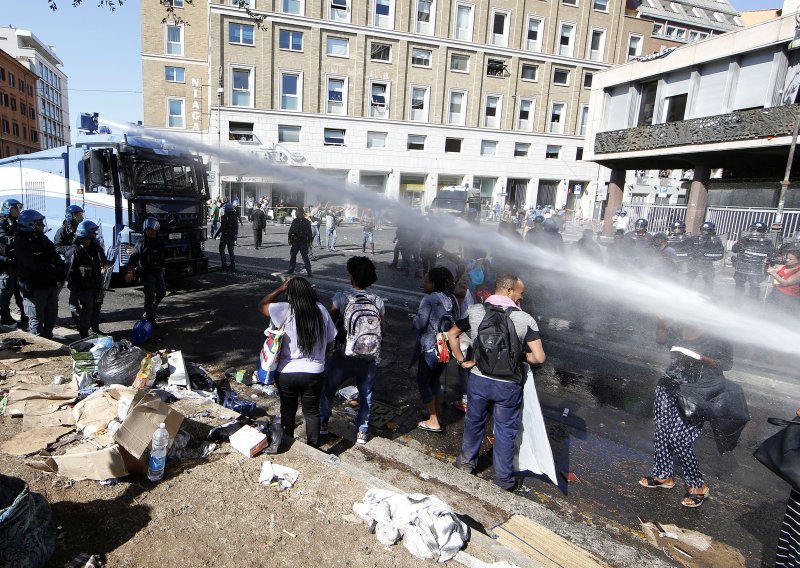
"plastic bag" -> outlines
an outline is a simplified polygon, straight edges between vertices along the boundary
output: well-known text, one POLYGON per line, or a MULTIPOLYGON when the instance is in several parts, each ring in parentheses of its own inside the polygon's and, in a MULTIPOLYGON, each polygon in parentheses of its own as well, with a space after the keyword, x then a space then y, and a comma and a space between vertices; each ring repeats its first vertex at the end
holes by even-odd
POLYGON ((50 506, 42 495, 30 491, 28 486, 21 479, 0 475, 0 558, 3 562, 3 566, 43 566, 53 554, 56 544, 56 536, 52 526, 50 506))
POLYGON ((106 385, 119 384, 130 386, 133 382, 138 371, 142 360, 146 355, 145 351, 133 346, 128 340, 122 340, 113 344, 102 356, 98 364, 99 378, 106 385))

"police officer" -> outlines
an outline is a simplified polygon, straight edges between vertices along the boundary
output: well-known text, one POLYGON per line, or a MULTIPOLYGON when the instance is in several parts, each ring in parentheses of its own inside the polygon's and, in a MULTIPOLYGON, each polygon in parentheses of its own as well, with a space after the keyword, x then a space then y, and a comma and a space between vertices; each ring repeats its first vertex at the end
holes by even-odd
POLYGON ((70 291, 69 300, 70 311, 81 338, 88 337, 90 327, 94 333, 100 333, 99 326, 100 310, 102 305, 101 294, 103 282, 102 269, 106 261, 104 252, 97 242, 97 233, 99 226, 91 220, 84 220, 78 224, 75 231, 74 244, 68 248, 66 258, 67 286, 70 291))
POLYGON ((53 331, 58 313, 58 295, 65 278, 65 266, 53 243, 45 234, 45 217, 37 211, 29 209, 20 212, 16 225, 17 235, 14 245, 18 268, 18 280, 23 299, 25 312, 29 319, 29 330, 31 334, 49 338, 53 338, 53 331))
POLYGON ((23 205, 20 201, 12 198, 4 200, 0 212, 0 325, 14 325, 19 323, 22 329, 28 326, 28 318, 24 313, 23 301, 19 289, 17 279, 17 265, 14 252, 14 244, 17 220, 23 205), (17 322, 10 314, 10 303, 13 295, 21 315, 21 321, 17 322))
POLYGON ((640 218, 634 222, 634 230, 625 234, 624 242, 626 246, 629 262, 634 265, 639 266, 641 261, 645 259, 651 251, 652 239, 652 235, 647 231, 649 224, 648 219, 640 218))
POLYGON ((131 283, 137 271, 142 281, 144 290, 145 310, 144 317, 155 327, 157 323, 156 313, 159 304, 166 294, 164 274, 166 268, 164 243, 159 234, 160 224, 155 218, 149 217, 143 222, 144 237, 136 243, 128 264, 125 281, 131 283))
POLYGON ((84 220, 84 211, 79 205, 71 205, 66 208, 65 215, 65 219, 61 226, 55 234, 53 241, 57 251, 65 258, 69 248, 74 244, 76 231, 78 224, 84 220))
POLYGON ((699 273, 703 277, 705 293, 710 294, 713 290, 715 274, 714 262, 722 260, 724 256, 724 246, 721 240, 716 234, 715 224, 711 221, 706 221, 701 226, 699 235, 690 238, 689 259, 687 266, 687 282, 692 283, 699 273))
POLYGON ((223 208, 224 212, 221 219, 220 226, 214 238, 221 235, 219 246, 219 251, 221 262, 221 269, 235 271, 235 260, 234 249, 238 234, 239 221, 235 206, 227 202, 223 208), (226 265, 226 260, 225 251, 226 247, 230 256, 230 266, 226 265))
POLYGON ((680 272, 684 272, 690 257, 691 241, 691 235, 686 233, 686 223, 682 220, 676 220, 671 224, 668 239, 668 246, 675 251, 675 268, 680 272))
POLYGON ((752 224, 748 233, 742 236, 733 246, 732 250, 736 255, 734 262, 734 279, 737 292, 744 294, 745 288, 745 283, 749 283, 751 297, 760 298, 760 285, 766 278, 766 264, 774 260, 775 250, 774 242, 767 236, 767 224, 759 221, 752 224))

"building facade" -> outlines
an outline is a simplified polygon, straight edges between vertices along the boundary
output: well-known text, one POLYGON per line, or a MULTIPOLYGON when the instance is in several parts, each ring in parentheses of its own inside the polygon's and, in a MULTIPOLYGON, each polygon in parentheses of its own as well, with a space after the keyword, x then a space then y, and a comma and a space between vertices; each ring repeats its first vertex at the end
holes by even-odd
POLYGON ((41 148, 47 149, 71 143, 71 133, 69 121, 68 86, 68 79, 62 70, 63 64, 56 54, 54 47, 46 44, 29 31, 10 27, 0 27, 0 49, 6 52, 38 76, 36 91, 40 130, 41 148))
MULTIPOLYGON (((498 0, 490 3, 465 0, 249 0, 251 11, 266 17, 259 27, 234 0, 219 2, 195 1, 192 6, 173 0, 176 15, 190 22, 186 27, 176 18, 163 24, 164 13, 142 8, 145 125, 195 136, 209 144, 238 148, 297 167, 311 167, 343 182, 362 184, 393 199, 425 207, 441 186, 466 184, 480 189, 484 202, 505 201, 517 207, 544 204, 565 206, 588 216, 594 212, 596 191, 604 182, 602 169, 581 159, 593 75, 629 58, 632 37, 646 37, 653 24, 627 14, 621 0, 568 0, 546 3, 523 0, 498 0)), ((234 163, 217 164, 217 192, 246 199, 267 193, 277 200, 296 199, 296 189, 241 169, 234 163)))
POLYGON ((38 118, 36 89, 37 75, 0 48, 0 158, 21 154, 36 152, 42 149, 38 118))

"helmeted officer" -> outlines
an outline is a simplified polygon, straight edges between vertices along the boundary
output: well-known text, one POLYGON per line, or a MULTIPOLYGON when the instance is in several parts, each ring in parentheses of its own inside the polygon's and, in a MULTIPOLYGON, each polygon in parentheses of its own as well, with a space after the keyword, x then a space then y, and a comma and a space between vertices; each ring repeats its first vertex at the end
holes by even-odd
POLYGON ((721 240, 716 234, 716 227, 713 221, 706 221, 701 225, 699 235, 690 238, 690 257, 687 266, 687 281, 692 283, 699 273, 703 277, 705 293, 710 294, 713 290, 715 274, 714 262, 724 259, 724 246, 721 240))
POLYGON ((12 198, 4 200, 0 212, 0 325, 14 325, 19 323, 21 328, 27 327, 29 318, 25 315, 22 297, 20 293, 17 278, 17 266, 14 249, 17 219, 23 206, 21 202, 12 198), (10 314, 10 303, 13 295, 21 315, 21 319, 18 323, 10 314))
POLYGON ((69 248, 74 244, 76 231, 78 224, 84 220, 84 210, 78 205, 71 205, 66 208, 65 215, 65 219, 61 226, 57 231, 54 237, 53 242, 57 250, 65 259, 69 248))
POLYGON ((58 295, 65 278, 65 266, 53 243, 45 234, 46 225, 44 216, 36 210, 28 209, 20 212, 16 225, 15 253, 18 265, 18 280, 23 299, 25 312, 29 319, 29 330, 32 334, 52 339, 54 328, 58 313, 58 295))
POLYGON ((102 248, 97 242, 98 225, 91 220, 83 220, 76 227, 73 246, 68 248, 66 258, 67 286, 70 291, 69 300, 70 311, 81 338, 88 337, 90 328, 96 333, 100 333, 99 326, 103 280, 102 270, 106 259, 102 248))
POLYGON ((131 255, 127 268, 125 280, 130 283, 137 274, 142 281, 144 290, 145 310, 144 316, 153 326, 157 326, 157 307, 166 294, 165 280, 164 276, 166 266, 164 241, 159 235, 160 224, 155 218, 149 217, 143 222, 144 237, 137 242, 131 255))
POLYGON ((685 269, 690 256, 691 242, 691 235, 686 233, 686 223, 682 220, 676 220, 670 226, 670 231, 668 235, 668 246, 675 251, 675 267, 682 273, 685 269))
POLYGON ((760 298, 760 285, 766 278, 766 264, 774 259, 775 253, 775 245, 767 234, 767 224, 759 221, 752 224, 748 233, 742 236, 733 246, 732 250, 736 255, 734 262, 734 279, 737 292, 744 293, 746 283, 749 283, 751 297, 760 298))
POLYGON ((645 260, 652 251, 652 235, 647 231, 649 224, 648 219, 640 218, 634 222, 634 230, 625 234, 624 241, 626 245, 627 252, 630 263, 639 266, 641 261, 645 260))

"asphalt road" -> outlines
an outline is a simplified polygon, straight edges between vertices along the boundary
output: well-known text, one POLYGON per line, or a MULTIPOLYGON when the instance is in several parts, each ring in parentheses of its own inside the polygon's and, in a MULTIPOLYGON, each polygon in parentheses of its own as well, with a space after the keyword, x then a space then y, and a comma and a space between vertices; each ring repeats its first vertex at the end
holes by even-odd
MULTIPOLYGON (((636 516, 701 531, 742 551, 748 566, 772 565, 776 539, 789 488, 754 460, 752 453, 759 443, 776 429, 766 424, 766 416, 789 416, 799 404, 795 376, 785 376, 780 366, 764 354, 742 350, 729 377, 743 385, 752 416, 736 451, 718 456, 708 427, 697 445, 699 460, 713 497, 698 510, 681 508, 682 485, 670 491, 649 491, 638 486, 637 479, 650 472, 652 455, 651 407, 654 387, 668 356, 654 341, 654 320, 640 318, 630 321, 593 314, 582 331, 571 330, 568 322, 555 319, 541 323, 548 362, 538 370, 536 382, 559 472, 574 472, 580 481, 557 487, 541 479, 526 479, 527 496, 573 519, 601 526, 626 539, 640 529, 636 516)), ((255 251, 247 223, 236 249, 237 273, 210 272, 184 281, 162 302, 161 327, 145 347, 150 350, 164 348, 181 349, 185 357, 218 372, 230 367, 254 368, 266 321, 255 309, 260 298, 273 287, 288 266, 287 226, 268 226, 264 248, 255 251)), ((463 415, 449 408, 445 415, 447 433, 437 434, 414 429, 421 412, 414 371, 407 366, 415 335, 408 322, 421 296, 421 280, 391 269, 393 228, 376 232, 377 291, 388 300, 388 332, 374 398, 382 404, 382 416, 391 416, 396 428, 376 427, 373 433, 407 444, 421 444, 430 454, 445 461, 453 461, 460 443, 463 415)), ((334 291, 347 285, 346 258, 361 254, 360 227, 342 226, 335 253, 321 251, 313 268, 315 285, 324 304, 334 291)), ((142 312, 141 287, 121 287, 106 297, 103 328, 117 337, 125 337, 142 312)), ((446 374, 448 401, 460 398, 454 366, 446 374)), ((215 240, 206 245, 212 266, 218 266, 215 240)), ((490 478, 490 455, 483 457, 479 475, 490 478)), ((61 323, 67 324, 66 291, 62 295, 61 323)), ((351 418, 340 408, 333 420, 346 422, 351 418)), ((721 274, 720 286, 729 286, 729 275, 721 274)))

